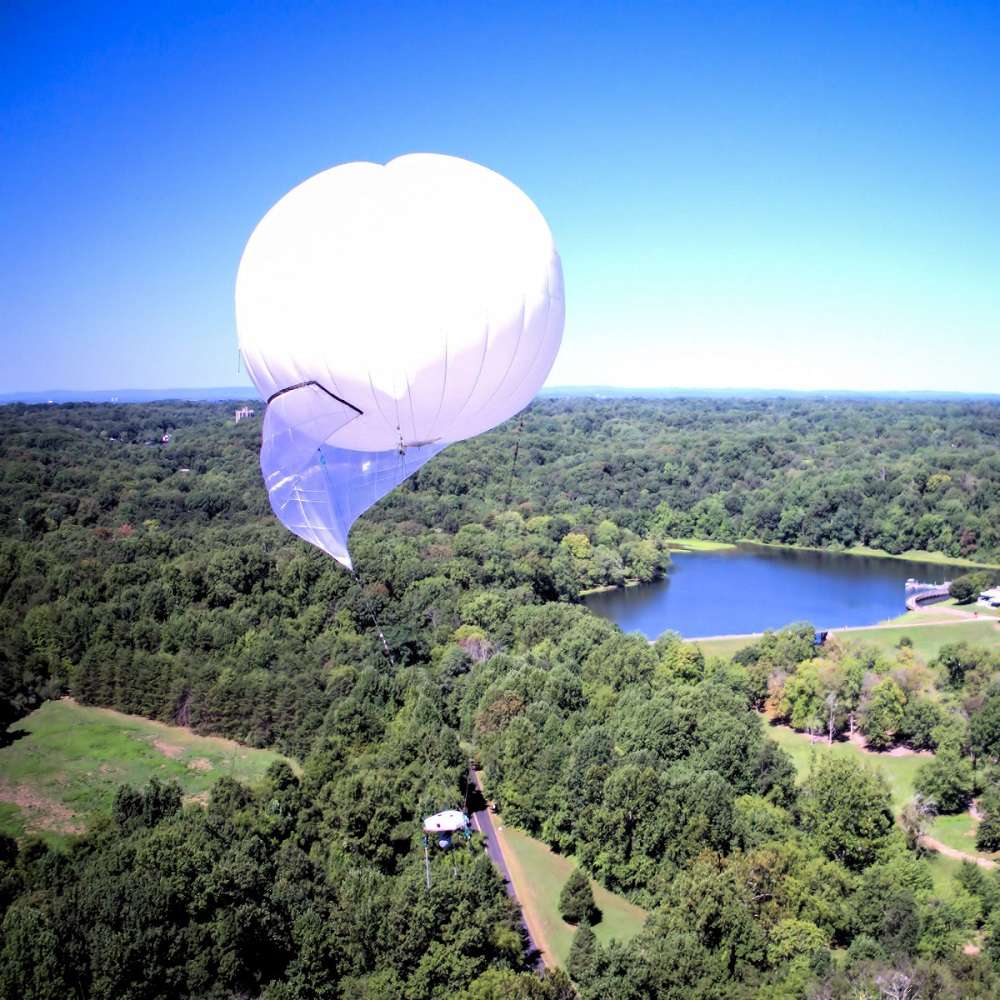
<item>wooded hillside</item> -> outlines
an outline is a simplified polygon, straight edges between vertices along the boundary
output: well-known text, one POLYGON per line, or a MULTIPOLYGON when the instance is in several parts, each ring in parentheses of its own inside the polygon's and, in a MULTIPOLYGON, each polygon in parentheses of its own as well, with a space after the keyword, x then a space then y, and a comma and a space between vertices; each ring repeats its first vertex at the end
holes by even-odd
MULTIPOLYGON (((576 602, 583 587, 660 576, 669 564, 665 539, 684 535, 843 547, 861 543, 894 552, 920 547, 982 562, 1000 561, 1000 406, 967 404, 794 401, 574 401, 537 402, 519 434, 516 423, 448 449, 362 518, 350 538, 363 589, 338 565, 283 530, 269 510, 257 463, 260 420, 233 422, 230 407, 211 404, 12 406, 0 408, 0 702, 5 726, 43 699, 68 693, 80 700, 280 749, 304 762, 300 779, 279 764, 256 789, 221 780, 207 805, 182 806, 169 785, 122 790, 112 815, 65 855, 36 842, 0 844, 0 996, 37 996, 572 997, 568 979, 531 974, 516 919, 480 846, 435 857, 431 892, 425 890, 419 817, 464 802, 466 762, 476 758, 509 819, 577 860, 605 885, 653 909, 646 933, 626 946, 576 948, 570 971, 588 997, 852 996, 887 977, 908 975, 926 996, 992 996, 997 984, 990 958, 960 950, 973 937, 1000 955, 1000 882, 977 871, 946 897, 934 889, 928 867, 896 825, 881 776, 847 761, 818 766, 800 788, 788 756, 767 738, 755 708, 767 701, 793 722, 822 710, 830 676, 857 680, 854 708, 885 679, 905 692, 893 657, 854 650, 828 670, 815 664, 809 625, 787 631, 731 658, 709 660, 670 634, 652 645, 592 616, 576 602), (375 612, 392 653, 388 660, 371 619, 375 612)), ((991 658, 962 653, 956 696, 908 723, 915 733, 995 707, 991 658)))

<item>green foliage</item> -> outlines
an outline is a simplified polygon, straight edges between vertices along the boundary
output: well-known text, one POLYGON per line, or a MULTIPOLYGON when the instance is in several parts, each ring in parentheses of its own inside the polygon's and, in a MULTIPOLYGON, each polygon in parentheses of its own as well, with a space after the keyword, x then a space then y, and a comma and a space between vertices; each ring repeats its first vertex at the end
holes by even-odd
POLYGON ((980 711, 974 715, 970 721, 970 744, 973 752, 976 756, 995 763, 1000 762, 1000 691, 989 694, 980 711))
POLYGON ((216 782, 206 806, 181 806, 168 769, 156 783, 129 776, 91 832, 62 854, 30 840, 16 853, 0 841, 0 995, 19 996, 522 997, 570 1000, 566 976, 526 973, 518 917, 480 846, 431 857, 431 891, 424 887, 418 816, 464 797, 462 779, 471 753, 508 818, 575 858, 597 881, 655 909, 640 939, 599 948, 579 929, 571 962, 583 997, 802 996, 822 987, 853 996, 920 960, 913 982, 988 996, 990 978, 953 952, 992 908, 990 893, 966 876, 958 898, 932 909, 926 867, 896 844, 884 781, 844 760, 818 764, 799 795, 790 757, 766 737, 753 708, 769 707, 830 742, 860 721, 871 744, 953 747, 959 772, 966 737, 957 713, 967 711, 976 755, 998 761, 991 653, 941 651, 947 717, 922 695, 902 652, 854 648, 816 658, 811 624, 767 634, 727 663, 668 634, 652 645, 574 606, 581 589, 662 576, 669 535, 902 551, 917 548, 983 561, 1000 560, 998 415, 995 405, 781 400, 572 401, 534 403, 521 442, 522 461, 511 488, 509 426, 451 447, 358 520, 350 540, 365 588, 276 524, 258 468, 259 426, 229 421, 223 405, 0 407, 0 723, 5 726, 57 695, 286 751, 304 762, 301 778, 279 764, 252 788, 230 777, 216 782), (829 946, 849 946, 847 969, 831 966, 829 946), (392 652, 388 660, 371 622, 375 612, 392 652))
POLYGON ((995 784, 991 783, 980 798, 978 803, 978 807, 981 818, 976 831, 976 846, 978 850, 994 852, 1000 850, 1000 788, 995 784))
POLYGON ((969 646, 967 642, 962 641, 942 646, 936 657, 931 663, 932 667, 940 669, 948 684, 953 688, 960 688, 966 684, 967 675, 974 673, 980 681, 990 675, 999 665, 996 656, 987 650, 969 646))
POLYGON ((573 940, 567 960, 567 971, 576 982, 589 982, 593 977, 597 965, 599 954, 599 948, 595 935, 588 922, 582 922, 575 934, 573 940))
POLYGON ((826 856, 840 861, 855 871, 870 865, 886 845, 893 825, 889 789, 881 773, 847 758, 827 758, 821 759, 804 783, 803 820, 806 831, 826 856))
POLYGON ((957 577, 949 584, 949 595, 959 603, 968 603, 977 599, 980 593, 989 589, 996 585, 997 579, 997 574, 991 571, 979 571, 979 572, 963 574, 957 577))
POLYGON ((974 788, 974 777, 971 762, 951 747, 943 747, 937 754, 935 758, 922 766, 914 782, 915 788, 925 801, 934 803, 938 811, 943 814, 953 814, 965 810, 971 800, 974 788))
POLYGON ((563 919, 570 924, 593 924, 599 917, 589 880, 585 874, 579 869, 574 869, 564 885, 559 898, 559 912, 563 919))
POLYGON ((894 680, 886 676, 874 686, 862 705, 860 713, 860 724, 869 746, 876 750, 883 750, 889 747, 904 718, 905 696, 894 680))

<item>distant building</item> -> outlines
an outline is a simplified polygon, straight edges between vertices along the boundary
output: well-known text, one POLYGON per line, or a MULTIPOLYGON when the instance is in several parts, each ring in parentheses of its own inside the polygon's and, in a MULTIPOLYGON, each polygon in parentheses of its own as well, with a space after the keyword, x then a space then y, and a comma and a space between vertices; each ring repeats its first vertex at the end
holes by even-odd
POLYGON ((243 406, 243 407, 234 411, 234 419, 237 423, 242 419, 251 418, 255 415, 255 411, 247 406, 243 406))

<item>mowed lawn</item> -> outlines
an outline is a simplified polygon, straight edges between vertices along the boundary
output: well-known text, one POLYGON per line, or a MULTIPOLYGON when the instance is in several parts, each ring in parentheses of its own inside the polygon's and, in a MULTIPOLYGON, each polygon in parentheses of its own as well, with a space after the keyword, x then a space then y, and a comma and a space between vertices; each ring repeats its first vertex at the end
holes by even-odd
MULTIPOLYGON (((543 843, 515 829, 503 826, 503 845, 505 853, 509 853, 527 885, 516 885, 522 907, 531 909, 540 926, 549 950, 564 969, 576 929, 563 921, 558 912, 558 900, 563 886, 575 866, 570 860, 553 852, 543 843)), ((592 928, 600 944, 606 945, 612 940, 625 941, 635 936, 642 928, 647 915, 645 910, 610 892, 591 879, 596 904, 603 918, 592 928)))
POLYGON ((96 814, 109 812, 117 788, 122 782, 140 788, 154 776, 161 780, 176 779, 187 798, 204 797, 219 776, 225 774, 250 783, 262 776, 273 760, 286 759, 276 752, 255 750, 222 738, 200 737, 187 730, 104 709, 81 706, 69 700, 49 701, 10 728, 11 743, 0 748, 0 829, 16 837, 37 833, 54 845, 83 832, 96 814))
POLYGON ((817 762, 827 756, 849 757, 872 766, 881 771, 887 780, 891 793, 893 810, 898 815, 906 801, 914 796, 914 780, 918 769, 934 757, 927 752, 897 756, 888 754, 867 753, 848 740, 834 742, 831 746, 823 739, 813 742, 809 736, 784 727, 770 725, 765 721, 765 733, 789 753, 795 765, 800 782, 807 776, 814 758, 817 762))
MULTIPOLYGON (((857 643, 875 646, 890 654, 896 653, 900 638, 910 638, 914 655, 918 662, 926 664, 933 660, 942 646, 964 641, 970 645, 1000 651, 1000 624, 995 616, 984 615, 978 619, 959 619, 945 611, 936 614, 932 612, 910 612, 890 624, 867 628, 831 630, 842 644, 857 643)), ((729 657, 746 646, 758 641, 759 635, 701 639, 695 642, 705 656, 729 657)))
POLYGON ((889 653, 895 652, 901 638, 908 637, 912 644, 912 650, 917 661, 926 664, 935 658, 942 646, 965 641, 971 646, 1000 651, 1000 625, 995 617, 987 616, 976 619, 961 619, 948 615, 942 624, 932 624, 927 621, 929 615, 919 612, 906 615, 901 623, 872 629, 837 632, 838 638, 843 642, 854 641, 874 645, 889 653))

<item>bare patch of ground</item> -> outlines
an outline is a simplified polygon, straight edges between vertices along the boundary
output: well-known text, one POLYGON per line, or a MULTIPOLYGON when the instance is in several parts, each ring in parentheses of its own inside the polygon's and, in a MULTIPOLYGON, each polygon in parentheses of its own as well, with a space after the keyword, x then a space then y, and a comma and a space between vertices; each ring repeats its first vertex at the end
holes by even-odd
POLYGON ((184 751, 182 747, 158 739, 154 741, 154 747, 170 759, 175 759, 183 755, 184 751))
POLYGON ((928 750, 917 750, 904 746, 896 746, 887 751, 880 751, 874 750, 869 747, 865 738, 859 731, 855 731, 848 739, 863 752, 871 755, 900 757, 903 756, 919 756, 934 757, 933 752, 928 750))
POLYGON ((0 802, 14 805, 25 814, 25 832, 34 833, 45 831, 77 835, 85 832, 85 826, 79 822, 74 822, 76 815, 71 809, 42 795, 27 785, 10 786, 4 783, 0 785, 0 802))
POLYGON ((925 835, 921 837, 921 843, 927 848, 941 853, 954 859, 972 862, 984 868, 994 869, 998 867, 997 862, 965 853, 949 847, 938 841, 925 835))
POLYGON ((188 765, 189 769, 197 771, 208 771, 212 770, 213 766, 212 762, 207 757, 202 757, 192 761, 188 765))

